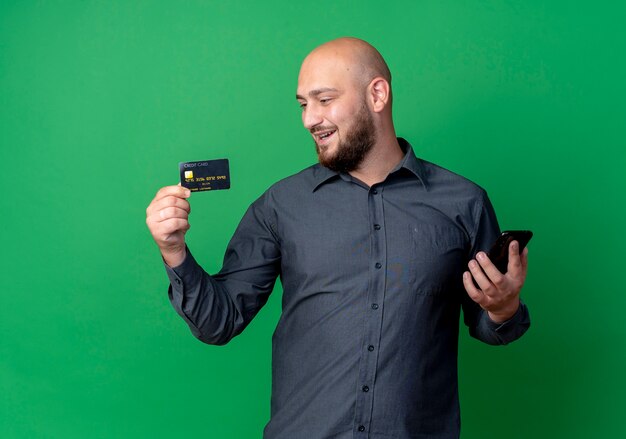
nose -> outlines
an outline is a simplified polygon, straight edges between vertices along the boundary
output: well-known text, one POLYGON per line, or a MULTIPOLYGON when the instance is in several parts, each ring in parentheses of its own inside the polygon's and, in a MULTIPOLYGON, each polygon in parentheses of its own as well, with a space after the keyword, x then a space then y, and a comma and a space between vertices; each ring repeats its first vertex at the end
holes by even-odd
POLYGON ((323 121, 323 117, 320 110, 319 112, 319 107, 313 104, 308 104, 304 109, 302 113, 302 119, 304 127, 308 130, 310 130, 314 127, 321 124, 323 121))

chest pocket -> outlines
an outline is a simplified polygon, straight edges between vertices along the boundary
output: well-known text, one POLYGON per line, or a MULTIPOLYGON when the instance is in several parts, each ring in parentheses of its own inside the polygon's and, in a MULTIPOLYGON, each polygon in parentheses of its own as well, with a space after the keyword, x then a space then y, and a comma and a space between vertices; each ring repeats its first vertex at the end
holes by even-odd
POLYGON ((466 240, 465 236, 457 227, 445 225, 424 223, 410 225, 410 233, 412 241, 410 276, 410 284, 416 293, 422 295, 439 295, 458 287, 462 282, 462 274, 466 269, 466 251, 469 244, 466 240))

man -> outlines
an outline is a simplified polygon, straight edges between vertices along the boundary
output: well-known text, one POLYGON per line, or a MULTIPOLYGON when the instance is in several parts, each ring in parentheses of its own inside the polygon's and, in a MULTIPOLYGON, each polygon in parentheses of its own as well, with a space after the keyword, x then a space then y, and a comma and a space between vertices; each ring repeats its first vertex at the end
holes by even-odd
POLYGON ((279 275, 283 286, 282 314, 273 337, 271 418, 264 431, 266 438, 458 438, 460 426, 457 384, 457 346, 460 309, 472 335, 489 344, 505 344, 521 336, 529 326, 529 313, 518 297, 526 275, 527 250, 520 255, 516 241, 510 245, 508 273, 501 274, 484 254, 499 234, 496 218, 485 192, 472 182, 416 157, 409 143, 395 135, 391 112, 391 76, 383 57, 365 41, 343 37, 316 48, 301 64, 297 93, 304 126, 313 136, 320 163, 271 186, 247 211, 227 248, 222 271, 210 277, 194 260, 183 239, 188 227, 189 191, 177 185, 161 188, 147 210, 147 223, 161 251, 171 283, 168 296, 195 336, 206 343, 223 344, 242 331, 265 303, 279 275))

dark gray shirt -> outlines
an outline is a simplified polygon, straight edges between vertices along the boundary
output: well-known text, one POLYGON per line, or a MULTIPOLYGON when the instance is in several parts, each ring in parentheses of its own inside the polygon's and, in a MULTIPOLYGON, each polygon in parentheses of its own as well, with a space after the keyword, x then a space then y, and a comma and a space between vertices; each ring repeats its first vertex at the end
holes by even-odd
POLYGON ((460 309, 471 335, 489 344, 505 344, 520 337, 531 324, 524 304, 512 319, 502 324, 495 324, 482 309, 469 298, 462 285, 462 274, 469 260, 478 250, 487 250, 499 234, 496 218, 485 191, 465 178, 416 157, 408 142, 398 139, 406 154, 401 162, 383 182, 370 187, 347 174, 338 174, 317 164, 275 184, 250 206, 227 247, 222 270, 212 277, 205 273, 189 253, 181 266, 167 270, 171 283, 169 294, 173 306, 201 341, 222 345, 241 332, 266 302, 279 275, 283 286, 282 313, 273 337, 271 418, 264 431, 264 438, 304 439, 331 438, 458 438, 460 421, 457 381, 457 350, 460 309))

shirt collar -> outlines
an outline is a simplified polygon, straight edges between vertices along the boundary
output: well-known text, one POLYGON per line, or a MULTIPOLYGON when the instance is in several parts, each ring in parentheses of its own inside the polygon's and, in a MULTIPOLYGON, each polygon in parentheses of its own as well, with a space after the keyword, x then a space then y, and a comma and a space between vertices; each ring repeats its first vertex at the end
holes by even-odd
POLYGON ((312 192, 315 192, 317 189, 319 187, 325 183, 335 178, 340 176, 340 173, 331 170, 319 164, 317 164, 313 169, 314 173, 313 178, 313 184, 312 192))
MULTIPOLYGON (((404 138, 398 137, 397 140, 403 152, 405 153, 403 158, 398 164, 390 173, 390 175, 404 169, 409 171, 423 183, 425 189, 428 189, 426 178, 426 173, 422 162, 416 156, 412 147, 404 138)), ((312 189, 313 192, 323 184, 337 177, 341 177, 340 173, 329 169, 320 165, 316 165, 313 180, 314 185, 312 189)))
POLYGON ((422 182, 423 186, 428 190, 428 185, 426 177, 426 171, 423 162, 417 158, 411 145, 404 138, 398 137, 398 143, 405 154, 403 158, 400 162, 390 173, 391 174, 396 172, 403 168, 409 171, 422 182))

